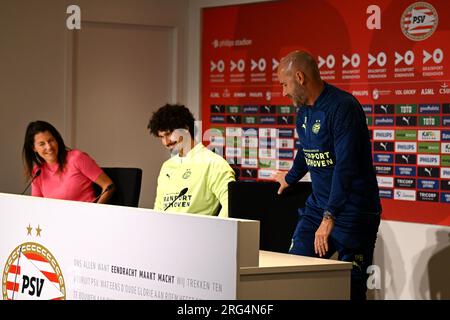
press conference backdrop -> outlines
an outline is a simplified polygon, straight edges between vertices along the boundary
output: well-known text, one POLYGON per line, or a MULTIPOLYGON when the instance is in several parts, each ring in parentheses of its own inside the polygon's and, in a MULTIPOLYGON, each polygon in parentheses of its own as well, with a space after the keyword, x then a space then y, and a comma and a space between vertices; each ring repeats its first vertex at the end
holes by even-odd
POLYGON ((276 72, 281 57, 295 49, 307 49, 317 58, 322 79, 352 93, 362 103, 372 137, 374 163, 382 199, 383 219, 446 225, 450 225, 450 82, 449 74, 450 32, 450 2, 445 0, 432 0, 426 2, 381 0, 374 3, 370 0, 353 1, 331 0, 326 1, 284 0, 204 9, 202 29, 202 120, 205 129, 217 129, 213 138, 204 137, 205 143, 211 142, 211 148, 225 156, 243 180, 270 181, 272 172, 277 169, 288 170, 292 165, 298 143, 294 128, 296 111, 288 98, 283 98, 276 72), (257 27, 264 23, 264 33, 257 27))

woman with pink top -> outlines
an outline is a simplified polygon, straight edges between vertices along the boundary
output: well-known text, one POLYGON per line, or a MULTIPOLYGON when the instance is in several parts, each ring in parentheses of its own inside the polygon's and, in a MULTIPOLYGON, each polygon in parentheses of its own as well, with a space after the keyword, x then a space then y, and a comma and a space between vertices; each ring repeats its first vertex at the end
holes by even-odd
POLYGON ((111 180, 88 154, 76 149, 72 150, 66 147, 62 138, 58 131, 49 123, 44 121, 35 121, 30 123, 27 127, 23 149, 23 158, 25 166, 25 174, 32 182, 31 196, 78 201, 89 202, 107 203, 114 191, 114 186, 111 180), (101 194, 97 200, 92 183, 99 185, 102 189, 101 194))

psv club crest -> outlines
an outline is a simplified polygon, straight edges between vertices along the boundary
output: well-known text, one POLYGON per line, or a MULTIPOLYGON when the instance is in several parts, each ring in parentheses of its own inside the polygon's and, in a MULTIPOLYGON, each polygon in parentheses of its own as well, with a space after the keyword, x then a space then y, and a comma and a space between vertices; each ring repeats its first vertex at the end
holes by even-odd
POLYGON ((403 34, 408 38, 414 41, 419 41, 424 40, 431 36, 435 31, 438 25, 438 14, 435 8, 430 4, 426 2, 416 2, 412 4, 403 12, 400 23, 403 34))
POLYGON ((14 248, 7 259, 3 269, 2 286, 2 294, 4 300, 66 300, 66 291, 65 284, 62 272, 55 257, 47 248, 36 242, 25 242, 14 248))

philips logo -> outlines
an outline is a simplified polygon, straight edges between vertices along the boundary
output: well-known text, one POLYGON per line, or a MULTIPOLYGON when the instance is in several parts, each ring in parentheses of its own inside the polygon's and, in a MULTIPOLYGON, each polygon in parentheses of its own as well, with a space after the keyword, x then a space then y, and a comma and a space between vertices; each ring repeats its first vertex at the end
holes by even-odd
POLYGON ((413 142, 409 143, 401 142, 396 142, 395 145, 395 152, 400 152, 413 153, 417 152, 417 143, 413 142))
POLYGON ((441 168, 441 178, 446 178, 446 179, 450 178, 450 168, 441 168))
POLYGON ((440 162, 440 156, 438 155, 418 155, 418 165, 438 166, 439 166, 440 162))
POLYGON ((394 130, 374 130, 374 140, 384 140, 393 141, 395 137, 394 130))

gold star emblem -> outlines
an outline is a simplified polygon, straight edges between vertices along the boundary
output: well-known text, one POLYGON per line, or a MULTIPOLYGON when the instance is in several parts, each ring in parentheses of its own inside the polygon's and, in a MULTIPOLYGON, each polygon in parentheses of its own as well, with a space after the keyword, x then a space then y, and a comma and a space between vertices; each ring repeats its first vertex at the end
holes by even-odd
POLYGON ((41 236, 41 232, 42 230, 38 224, 38 227, 36 229, 36 236, 41 236))
POLYGON ((33 235, 31 233, 33 228, 30 226, 30 223, 26 229, 27 229, 27 235, 31 235, 29 236, 33 235))

